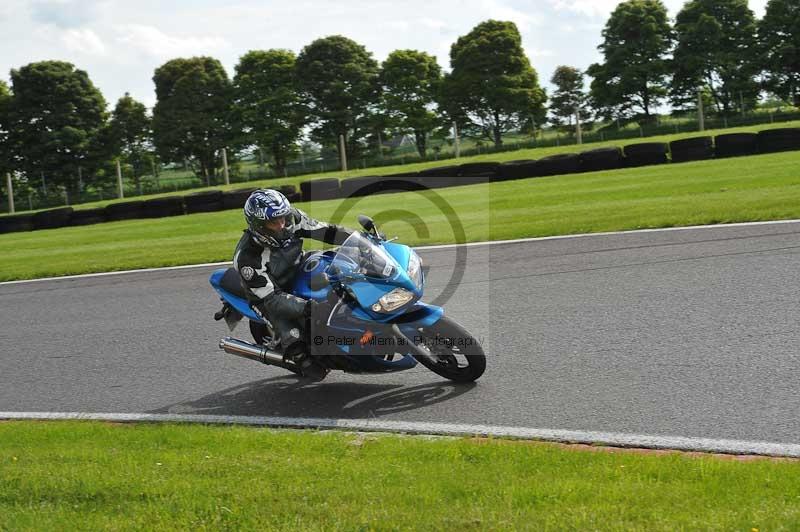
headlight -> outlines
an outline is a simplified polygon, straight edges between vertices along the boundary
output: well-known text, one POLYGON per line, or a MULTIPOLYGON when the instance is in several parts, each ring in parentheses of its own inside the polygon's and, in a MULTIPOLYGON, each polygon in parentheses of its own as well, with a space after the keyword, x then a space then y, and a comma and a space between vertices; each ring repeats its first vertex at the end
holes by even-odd
POLYGON ((373 311, 391 312, 399 308, 413 300, 414 294, 406 289, 398 287, 381 297, 378 303, 372 307, 373 311))
POLYGON ((412 252, 410 256, 407 271, 409 276, 414 283, 418 288, 422 288, 422 279, 421 260, 416 253, 412 252))

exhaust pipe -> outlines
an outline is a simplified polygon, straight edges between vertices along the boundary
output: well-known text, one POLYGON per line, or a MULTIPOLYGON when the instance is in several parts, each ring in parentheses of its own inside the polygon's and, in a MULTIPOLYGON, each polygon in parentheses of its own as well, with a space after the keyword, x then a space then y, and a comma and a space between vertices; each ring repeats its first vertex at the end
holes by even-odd
POLYGON ((296 373, 299 372, 299 368, 292 361, 286 360, 280 353, 270 350, 263 346, 254 344, 230 337, 225 337, 220 340, 219 347, 227 353, 252 360, 260 362, 264 364, 277 366, 296 373))

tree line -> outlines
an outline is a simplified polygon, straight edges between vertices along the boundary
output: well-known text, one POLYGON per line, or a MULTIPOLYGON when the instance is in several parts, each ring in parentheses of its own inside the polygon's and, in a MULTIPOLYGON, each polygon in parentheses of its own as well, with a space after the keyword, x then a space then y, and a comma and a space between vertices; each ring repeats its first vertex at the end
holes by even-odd
POLYGON ((280 49, 250 51, 241 57, 231 79, 219 61, 210 57, 175 58, 158 67, 153 74, 157 102, 151 112, 126 93, 108 114, 106 101, 86 73, 63 61, 42 61, 11 70, 11 87, 0 82, 0 170, 11 171, 22 183, 48 183, 75 194, 88 185, 101 185, 114 176, 116 159, 122 159, 140 188, 141 177, 163 162, 185 163, 211 184, 220 166, 220 151, 224 148, 235 154, 259 150, 279 173, 308 140, 335 154, 339 136, 345 137, 348 155, 355 157, 378 152, 391 135, 411 135, 421 157, 428 155, 431 135, 448 136, 454 123, 462 135, 485 139, 500 147, 505 132, 530 130, 545 122, 571 125, 577 113, 584 119, 649 120, 659 106, 668 101, 675 110, 691 110, 700 98, 721 115, 753 108, 763 91, 796 103, 800 89, 800 0, 769 0, 764 18, 757 21, 746 0, 690 0, 671 22, 662 0, 629 0, 618 4, 606 23, 599 48, 603 60, 584 71, 560 65, 551 79, 556 91, 548 98, 523 48, 520 33, 512 22, 489 20, 481 23, 450 46, 450 71, 445 73, 433 56, 417 50, 395 50, 380 65, 365 47, 339 34, 315 40, 297 53, 280 49), (592 78, 588 91, 584 85, 584 75, 592 78))
POLYGON ((769 0, 764 17, 758 21, 746 0, 693 0, 685 3, 672 23, 661 0, 628 0, 617 5, 605 25, 599 47, 604 61, 590 66, 585 74, 592 78, 588 93, 584 90, 582 71, 566 66, 559 67, 551 81, 557 88, 551 100, 551 111, 556 121, 569 123, 577 107, 589 106, 598 117, 608 120, 651 121, 655 109, 667 102, 677 112, 695 109, 702 103, 705 108, 724 116, 754 109, 761 94, 766 92, 795 105, 800 105, 800 0, 769 0))

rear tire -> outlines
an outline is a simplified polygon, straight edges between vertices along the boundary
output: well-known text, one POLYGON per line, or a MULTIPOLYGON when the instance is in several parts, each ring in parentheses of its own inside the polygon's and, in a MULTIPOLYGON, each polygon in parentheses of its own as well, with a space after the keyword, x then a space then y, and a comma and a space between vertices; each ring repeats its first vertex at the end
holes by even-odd
POLYGON ((269 330, 266 324, 262 323, 255 322, 250 319, 249 324, 250 330, 254 340, 258 344, 264 344, 264 339, 269 337, 269 330))
POLYGON ((484 373, 486 366, 485 355, 482 348, 476 339, 456 322, 447 317, 442 317, 438 322, 429 327, 418 329, 418 335, 423 341, 417 345, 427 353, 425 357, 415 355, 415 359, 428 369, 441 376, 456 382, 471 382, 476 380, 484 373))

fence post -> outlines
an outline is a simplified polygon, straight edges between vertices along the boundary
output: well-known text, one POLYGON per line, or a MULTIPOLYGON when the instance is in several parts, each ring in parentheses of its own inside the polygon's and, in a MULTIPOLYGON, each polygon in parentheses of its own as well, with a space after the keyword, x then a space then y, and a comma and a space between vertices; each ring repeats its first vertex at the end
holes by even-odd
POLYGON ((460 156, 460 148, 459 135, 457 126, 456 122, 453 122, 454 139, 455 157, 455 158, 459 158, 460 156))
POLYGON ((6 178, 8 197, 8 206, 10 215, 15 213, 13 185, 10 172, 6 174, 6 178))
POLYGON ((345 145, 345 140, 344 135, 340 135, 339 138, 340 157, 341 165, 341 169, 343 172, 347 172, 347 159, 345 145))
POLYGON ((699 127, 699 131, 702 132, 705 130, 705 123, 703 107, 702 92, 700 89, 697 93, 698 95, 698 111, 699 127))
POLYGON ((229 172, 227 159, 226 148, 222 148, 223 175, 224 177, 225 185, 230 185, 229 172))
POLYGON ((121 167, 119 159, 118 158, 116 161, 116 170, 118 190, 118 198, 123 200, 124 196, 123 186, 122 182, 121 167))

